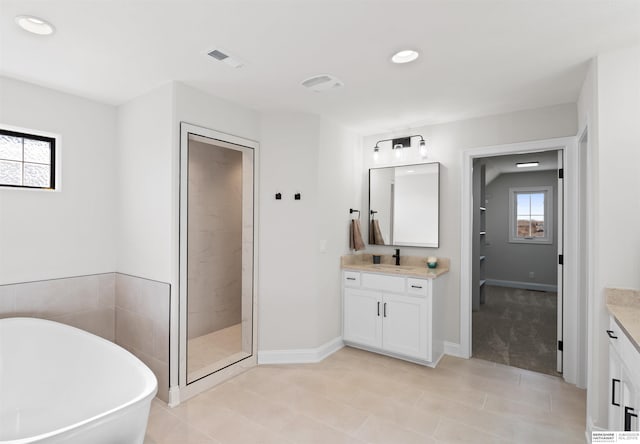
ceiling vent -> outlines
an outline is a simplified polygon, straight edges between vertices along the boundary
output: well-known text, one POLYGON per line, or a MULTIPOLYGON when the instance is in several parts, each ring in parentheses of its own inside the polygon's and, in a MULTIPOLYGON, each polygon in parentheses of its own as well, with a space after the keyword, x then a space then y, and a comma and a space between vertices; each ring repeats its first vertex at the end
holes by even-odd
POLYGON ((304 87, 314 91, 315 92, 322 92, 341 87, 345 84, 334 76, 329 74, 321 74, 306 79, 301 83, 304 87))
POLYGON ((209 56, 216 60, 224 63, 234 68, 239 68, 243 66, 243 63, 237 59, 232 57, 226 53, 218 49, 215 49, 207 53, 209 56))

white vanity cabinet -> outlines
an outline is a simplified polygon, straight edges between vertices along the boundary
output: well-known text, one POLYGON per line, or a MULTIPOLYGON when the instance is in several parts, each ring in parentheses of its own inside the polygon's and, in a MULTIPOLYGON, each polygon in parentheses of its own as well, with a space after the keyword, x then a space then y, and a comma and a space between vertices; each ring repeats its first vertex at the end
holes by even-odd
POLYGON ((442 313, 443 286, 444 278, 428 279, 419 279, 410 277, 350 271, 344 270, 343 275, 343 339, 346 344, 424 364, 434 366, 443 354, 444 347, 442 313))
POLYGON ((610 324, 607 333, 609 337, 609 391, 608 408, 609 430, 616 431, 640 431, 640 426, 638 422, 638 414, 640 410, 640 353, 622 330, 613 317, 610 317, 610 324))

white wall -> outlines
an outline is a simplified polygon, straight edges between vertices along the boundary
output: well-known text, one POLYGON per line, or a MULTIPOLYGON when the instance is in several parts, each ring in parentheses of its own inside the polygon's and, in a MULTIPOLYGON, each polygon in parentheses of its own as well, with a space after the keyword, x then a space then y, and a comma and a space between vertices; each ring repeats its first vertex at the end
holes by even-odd
POLYGON ((57 278, 115 271, 115 160, 115 145, 116 111, 113 107, 68 94, 0 76, 0 124, 59 134, 61 138, 57 147, 61 152, 61 189, 57 192, 33 190, 0 189, 0 284, 57 278))
POLYGON ((637 166, 640 161, 640 83, 640 47, 636 46, 599 55, 591 65, 578 102, 581 128, 589 122, 589 146, 592 163, 589 171, 593 193, 590 203, 592 210, 592 247, 590 255, 593 259, 592 293, 590 297, 589 311, 592 327, 589 333, 589 366, 591 370, 588 380, 588 416, 595 426, 607 427, 608 371, 608 351, 605 331, 608 319, 603 290, 608 287, 640 288, 640 234, 637 229, 640 224, 640 202, 637 197, 637 191, 640 187, 640 177, 637 173, 637 166))
POLYGON ((485 278, 497 280, 550 285, 554 287, 557 283, 557 261, 558 217, 557 170, 552 170, 534 172, 524 172, 501 174, 486 187, 486 235, 484 252, 487 257, 485 264, 485 278), (552 220, 545 221, 551 224, 552 244, 534 244, 509 242, 510 187, 535 187, 539 186, 548 186, 552 188, 551 195, 551 208, 552 220), (529 279, 529 272, 533 272, 535 277, 529 279))
MULTIPOLYGON (((441 161, 440 180, 440 249, 403 247, 401 254, 424 256, 433 255, 451 258, 451 268, 445 305, 446 340, 455 343, 459 343, 460 313, 460 247, 461 183, 462 151, 469 148, 576 135, 577 129, 577 117, 575 103, 555 106, 438 125, 409 129, 394 133, 386 133, 365 137, 363 142, 362 209, 368 212, 368 169, 377 166, 418 163, 422 162, 417 147, 406 150, 403 161, 394 161, 391 157, 388 143, 381 151, 380 161, 375 165, 372 159, 373 147, 378 140, 412 134, 423 134, 429 147, 428 162, 441 161)), ((367 246, 367 252, 378 252, 388 254, 392 247, 367 246)))
POLYGON ((172 139, 175 125, 172 119, 173 107, 173 91, 171 83, 161 87, 118 107, 117 144, 117 194, 118 212, 117 235, 117 270, 122 273, 168 283, 172 283, 173 245, 173 213, 172 198, 174 185, 172 179, 174 166, 172 139))
POLYGON ((261 121, 261 206, 260 229, 260 289, 259 314, 260 350, 277 350, 314 348, 341 335, 340 256, 348 252, 348 237, 349 207, 357 208, 360 157, 356 135, 318 117, 300 113, 270 112, 263 114, 261 121), (282 192, 283 200, 274 200, 274 194, 282 192), (293 195, 301 192, 301 201, 295 201, 293 195))
MULTIPOLYGON (((365 210, 359 206, 361 199, 361 181, 362 167, 361 138, 357 134, 322 118, 319 129, 318 150, 316 158, 318 197, 314 217, 318 224, 316 241, 318 258, 316 264, 319 278, 318 289, 318 305, 315 315, 318 320, 317 346, 342 335, 342 310, 340 256, 349 254, 348 226, 350 217, 349 208, 365 210), (326 244, 326 250, 322 250, 322 244, 326 244)), ((362 211, 362 216, 366 221, 366 214, 362 211)))

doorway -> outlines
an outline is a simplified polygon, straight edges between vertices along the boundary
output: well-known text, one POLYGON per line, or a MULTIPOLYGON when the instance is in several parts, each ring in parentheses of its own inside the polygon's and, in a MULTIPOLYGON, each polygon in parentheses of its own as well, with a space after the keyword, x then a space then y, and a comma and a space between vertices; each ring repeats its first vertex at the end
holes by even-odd
POLYGON ((184 400, 256 364, 256 319, 254 269, 255 265, 254 242, 254 157, 257 143, 192 125, 181 123, 180 226, 180 399, 184 400))
POLYGON ((582 261, 583 247, 580 243, 578 230, 569 229, 579 224, 579 210, 578 203, 584 196, 584 190, 579 189, 578 172, 580 168, 577 138, 573 137, 558 138, 474 148, 464 150, 462 154, 461 195, 461 232, 460 319, 460 343, 449 345, 450 353, 466 358, 472 356, 472 330, 473 258, 473 160, 477 158, 537 152, 562 150, 564 175, 562 196, 563 204, 563 223, 562 242, 563 266, 563 284, 558 288, 562 290, 562 317, 558 319, 558 325, 562 331, 562 378, 567 382, 574 384, 581 380, 579 376, 586 365, 586 355, 580 353, 578 331, 579 304, 578 297, 579 268, 582 261))
POLYGON ((549 151, 477 158, 473 162, 473 215, 474 219, 472 321, 472 356, 478 358, 556 376, 562 370, 562 353, 557 352, 562 336, 562 298, 562 266, 558 267, 558 258, 562 251, 562 184, 562 151, 549 151))

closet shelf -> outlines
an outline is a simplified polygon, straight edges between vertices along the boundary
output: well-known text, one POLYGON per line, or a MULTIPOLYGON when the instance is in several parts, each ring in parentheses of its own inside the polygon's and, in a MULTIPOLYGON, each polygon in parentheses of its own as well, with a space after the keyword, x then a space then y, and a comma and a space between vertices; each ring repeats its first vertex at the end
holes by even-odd
POLYGON ((478 234, 482 235, 486 235, 486 231, 480 231, 480 233, 478 234))
POLYGON ((486 256, 485 255, 481 255, 479 259, 481 261, 485 260, 486 258, 486 256))
POLYGON ((481 287, 485 285, 486 281, 486 279, 483 279, 479 281, 479 286, 481 287))
POLYGON ((481 207, 483 206, 479 207, 480 211, 486 211, 486 207, 481 207))

